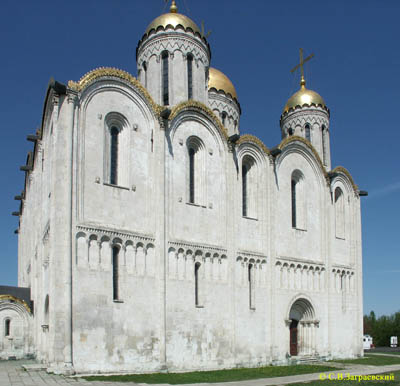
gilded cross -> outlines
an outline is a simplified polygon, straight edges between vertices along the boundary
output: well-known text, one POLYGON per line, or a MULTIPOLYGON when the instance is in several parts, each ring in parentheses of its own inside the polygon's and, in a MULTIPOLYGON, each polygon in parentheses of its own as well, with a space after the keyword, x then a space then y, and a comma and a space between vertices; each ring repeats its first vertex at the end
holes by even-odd
POLYGON ((212 32, 211 30, 209 31, 205 34, 205 28, 204 21, 202 21, 201 24, 201 35, 206 38, 208 38, 212 32))
POLYGON ((292 73, 298 69, 300 66, 301 72, 301 85, 305 85, 304 72, 304 63, 305 63, 311 59, 314 55, 313 53, 303 60, 303 50, 304 49, 300 48, 300 63, 295 66, 290 72, 292 73))

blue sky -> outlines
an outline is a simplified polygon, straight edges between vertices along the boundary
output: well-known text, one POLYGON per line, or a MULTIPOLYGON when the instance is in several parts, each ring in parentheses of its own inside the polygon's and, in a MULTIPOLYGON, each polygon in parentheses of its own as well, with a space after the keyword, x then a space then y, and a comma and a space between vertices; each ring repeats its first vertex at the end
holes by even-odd
MULTIPOLYGON (((348 169, 361 189, 370 191, 369 197, 362 198, 364 301, 364 313, 374 310, 378 315, 399 311, 400 247, 399 206, 400 184, 400 129, 397 113, 400 103, 400 57, 398 25, 400 2, 396 0, 325 1, 321 2, 238 0, 177 0, 179 11, 190 17, 199 25, 203 19, 207 30, 212 30, 209 40, 212 52, 212 66, 221 70, 230 77, 236 88, 242 108, 241 132, 257 135, 270 148, 280 142, 279 116, 286 101, 298 87, 298 75, 292 75, 289 70, 298 63, 298 49, 303 46, 305 55, 316 53, 306 67, 307 86, 322 95, 331 111, 331 149, 333 166, 342 165, 348 169)), ((40 125, 45 92, 50 76, 65 84, 70 79, 77 80, 88 71, 101 66, 111 66, 127 70, 136 76, 135 49, 148 24, 167 9, 163 0, 77 0, 61 1, 1 0, 0 43, 1 54, 0 67, 0 109, 2 120, 2 150, 0 154, 1 171, 4 178, 0 195, 0 285, 17 285, 17 238, 14 234, 18 219, 10 214, 19 208, 13 197, 23 189, 24 174, 19 169, 33 145, 24 139, 40 125)))

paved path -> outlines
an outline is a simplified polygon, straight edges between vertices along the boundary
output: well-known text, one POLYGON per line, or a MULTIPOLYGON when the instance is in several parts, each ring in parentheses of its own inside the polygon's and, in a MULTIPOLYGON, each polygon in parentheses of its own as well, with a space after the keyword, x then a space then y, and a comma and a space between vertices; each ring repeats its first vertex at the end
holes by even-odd
MULTIPOLYGON (((69 386, 73 385, 78 386, 127 386, 132 385, 149 386, 146 384, 119 382, 111 382, 87 381, 83 379, 74 377, 66 377, 48 374, 43 370, 31 370, 27 371, 22 368, 22 365, 34 365, 35 361, 0 361, 0 386, 56 386, 60 385, 69 386)), ((189 385, 184 386, 260 386, 283 385, 320 379, 320 374, 330 375, 336 378, 338 374, 342 374, 346 378, 347 374, 354 375, 360 375, 375 374, 387 372, 400 371, 400 364, 396 365, 382 366, 347 365, 344 370, 336 370, 330 373, 317 373, 275 378, 268 378, 236 382, 220 383, 211 384, 209 383, 189 385)), ((166 384, 157 386, 168 386, 166 384)))
POLYGON ((400 355, 398 354, 382 353, 374 352, 376 353, 368 353, 374 356, 387 356, 400 358, 400 355))

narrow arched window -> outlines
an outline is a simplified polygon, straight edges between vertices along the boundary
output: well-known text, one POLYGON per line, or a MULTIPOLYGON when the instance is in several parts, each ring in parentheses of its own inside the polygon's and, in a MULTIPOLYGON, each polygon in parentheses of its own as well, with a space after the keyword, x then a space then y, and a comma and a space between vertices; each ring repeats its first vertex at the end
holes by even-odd
POLYGON ((49 325, 49 295, 47 294, 45 299, 44 310, 44 323, 45 325, 49 325))
POLYGON ((195 283, 195 305, 198 306, 200 305, 199 286, 199 273, 201 265, 201 263, 197 262, 196 261, 194 269, 195 283))
POLYGON ((242 215, 246 217, 257 218, 257 198, 258 180, 256 164, 255 160, 251 156, 247 155, 243 157, 242 164, 242 215))
POLYGON ((163 105, 169 105, 169 68, 168 57, 168 53, 169 52, 165 51, 162 54, 162 95, 163 105))
POLYGON ((304 176, 299 170, 295 170, 292 174, 291 181, 291 216, 292 228, 304 230, 306 229, 306 200, 305 187, 304 176))
POLYGON ((297 224, 297 212, 296 203, 297 205, 296 198, 296 187, 297 181, 293 179, 291 181, 291 197, 292 215, 292 228, 296 228, 297 224))
POLYGON ((189 148, 189 202, 191 203, 195 203, 195 149, 193 148, 189 148))
POLYGON ((248 215, 248 188, 247 181, 248 167, 246 164, 242 164, 242 212, 243 216, 247 217, 248 215))
POLYGON ((322 125, 322 147, 323 159, 323 163, 326 167, 327 164, 326 157, 326 129, 324 125, 322 125))
POLYGON ((118 181, 118 141, 119 131, 116 127, 112 127, 110 133, 111 137, 110 146, 110 184, 112 184, 117 185, 118 181))
POLYGON ((11 326, 11 321, 10 319, 6 319, 5 322, 5 334, 3 334, 7 337, 10 336, 11 326))
POLYGON ((339 238, 344 239, 345 237, 345 229, 344 202, 344 196, 342 191, 338 186, 335 190, 334 197, 335 222, 335 227, 336 237, 339 238))
POLYGON ((119 249, 116 245, 112 249, 112 258, 113 278, 113 300, 118 300, 119 298, 119 249))
POLYGON ((145 62, 143 62, 143 66, 144 78, 144 87, 147 88, 147 63, 145 62))
POLYGON ((187 56, 187 69, 188 89, 188 99, 192 99, 193 97, 193 55, 189 54, 187 56))
POLYGON ((227 115, 227 114, 224 110, 221 115, 222 120, 222 124, 225 126, 227 115))
POLYGON ((305 126, 305 138, 309 141, 311 142, 311 131, 310 126, 311 125, 307 124, 305 126))
POLYGON ((198 137, 191 136, 187 141, 187 174, 186 172, 187 180, 187 202, 192 204, 203 205, 205 198, 205 193, 204 189, 206 180, 205 175, 205 168, 204 145, 198 137))
POLYGON ((253 264, 249 264, 248 267, 248 273, 249 293, 249 308, 251 309, 255 309, 254 298, 255 293, 254 282, 254 266, 253 264))

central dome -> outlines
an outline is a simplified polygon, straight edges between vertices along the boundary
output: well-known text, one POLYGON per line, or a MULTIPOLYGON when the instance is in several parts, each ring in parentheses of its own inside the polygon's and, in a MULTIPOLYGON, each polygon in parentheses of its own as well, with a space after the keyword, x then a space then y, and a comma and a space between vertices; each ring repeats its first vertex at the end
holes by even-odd
POLYGON ((287 102, 282 112, 285 113, 292 109, 296 108, 296 106, 300 106, 309 105, 307 106, 313 105, 320 106, 326 108, 325 100, 320 96, 317 92, 310 90, 305 87, 305 81, 303 78, 301 82, 301 87, 299 91, 292 95, 287 102))
POLYGON ((171 26, 175 29, 179 25, 183 27, 185 31, 190 28, 193 32, 193 33, 197 33, 201 34, 199 27, 188 17, 182 14, 177 13, 177 8, 175 2, 173 0, 169 13, 163 14, 154 19, 147 28, 145 34, 148 34, 152 29, 157 30, 157 28, 162 27, 165 29, 167 26, 171 26))
POLYGON ((209 77, 208 88, 209 90, 213 88, 214 88, 218 91, 222 90, 225 94, 230 94, 232 98, 236 99, 237 100, 238 99, 237 94, 235 88, 229 78, 219 70, 210 67, 209 70, 209 77))

